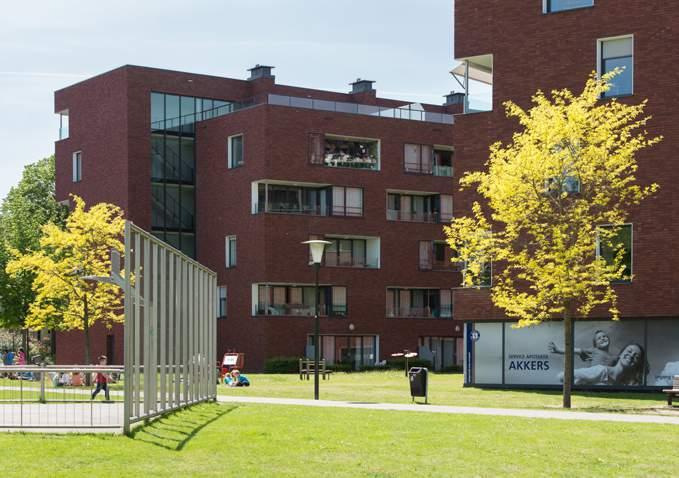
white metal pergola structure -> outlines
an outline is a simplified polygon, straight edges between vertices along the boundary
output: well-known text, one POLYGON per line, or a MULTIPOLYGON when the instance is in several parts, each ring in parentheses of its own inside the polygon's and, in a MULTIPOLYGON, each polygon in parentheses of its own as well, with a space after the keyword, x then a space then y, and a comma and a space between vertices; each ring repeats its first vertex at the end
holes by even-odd
POLYGON ((124 433, 130 433, 132 424, 194 404, 216 399, 217 370, 215 364, 216 356, 217 278, 215 273, 128 221, 125 227, 125 265, 122 278, 116 271, 116 261, 112 259, 113 273, 108 280, 123 287, 125 320, 124 331, 124 433))

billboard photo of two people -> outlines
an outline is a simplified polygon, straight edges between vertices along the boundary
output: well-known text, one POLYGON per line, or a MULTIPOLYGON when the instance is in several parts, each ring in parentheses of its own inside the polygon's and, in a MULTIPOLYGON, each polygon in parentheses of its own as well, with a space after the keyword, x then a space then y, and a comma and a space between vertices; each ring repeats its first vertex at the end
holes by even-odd
MULTIPOLYGON (((640 320, 619 321, 576 321, 574 329, 575 358, 574 363, 574 385, 589 386, 644 387, 670 387, 673 375, 679 375, 679 320, 640 320)), ((560 385, 563 380, 564 351, 562 322, 552 322, 521 329, 512 328, 511 323, 484 323, 478 322, 474 325, 479 337, 474 346, 475 383, 484 384, 560 385), (504 357, 497 351, 504 349, 504 357), (504 327, 504 345, 501 339, 504 327), (505 373, 501 371, 503 361, 505 373)))

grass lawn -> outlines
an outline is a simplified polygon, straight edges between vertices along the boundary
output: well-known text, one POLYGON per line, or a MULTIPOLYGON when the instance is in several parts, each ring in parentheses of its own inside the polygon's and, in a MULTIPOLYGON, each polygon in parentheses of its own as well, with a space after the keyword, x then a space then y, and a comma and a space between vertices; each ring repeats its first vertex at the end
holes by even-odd
POLYGON ((234 406, 207 404, 169 416, 137 430, 135 436, 0 434, 0 447, 3 451, 3 477, 59 476, 68 477, 144 476, 174 476, 294 477, 315 476, 349 477, 458 476, 651 476, 673 474, 679 464, 676 448, 679 427, 674 426, 446 415, 405 412, 253 405, 234 406))
MULTIPOLYGON (((527 391, 493 390, 463 387, 463 376, 459 374, 430 374, 429 393, 430 403, 437 405, 469 406, 511 408, 535 408, 552 409, 561 407, 561 391, 527 391)), ((409 384, 402 372, 390 371, 377 371, 360 373, 336 373, 328 380, 321 380, 320 393, 322 399, 364 402, 410 403, 409 384)), ((573 395, 573 407, 581 411, 652 412, 661 410, 666 411, 666 395, 658 393, 610 393, 598 392, 586 393, 578 392, 573 395)), ((221 385, 218 389, 218 393, 227 395, 297 398, 313 398, 313 377, 309 380, 300 381, 298 375, 246 374, 253 385, 248 388, 231 388, 221 385)))

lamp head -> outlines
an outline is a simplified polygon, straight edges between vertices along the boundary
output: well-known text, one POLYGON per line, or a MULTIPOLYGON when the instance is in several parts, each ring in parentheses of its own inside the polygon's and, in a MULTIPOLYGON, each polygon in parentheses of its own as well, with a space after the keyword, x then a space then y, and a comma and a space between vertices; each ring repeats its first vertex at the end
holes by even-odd
POLYGON ((331 242, 323 240, 308 240, 301 243, 304 244, 308 244, 310 248, 312 259, 312 264, 319 264, 322 262, 323 254, 326 245, 332 244, 331 242))

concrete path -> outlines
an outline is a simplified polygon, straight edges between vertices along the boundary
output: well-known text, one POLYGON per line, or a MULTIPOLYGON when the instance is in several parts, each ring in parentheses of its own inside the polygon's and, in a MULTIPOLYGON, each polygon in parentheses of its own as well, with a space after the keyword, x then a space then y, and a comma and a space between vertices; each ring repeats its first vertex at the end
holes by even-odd
POLYGON ((668 416, 664 415, 649 415, 618 413, 603 413, 533 409, 515 409, 445 406, 418 404, 399 404, 338 401, 278 398, 232 396, 218 395, 218 401, 224 403, 232 403, 305 406, 335 408, 345 408, 432 413, 475 415, 549 419, 640 423, 679 425, 679 415, 668 416))
POLYGON ((123 402, 111 402, 93 401, 81 403, 49 403, 45 404, 35 403, 0 403, 0 431, 43 432, 53 433, 70 432, 90 433, 103 432, 109 433, 120 432, 123 422, 123 402))

